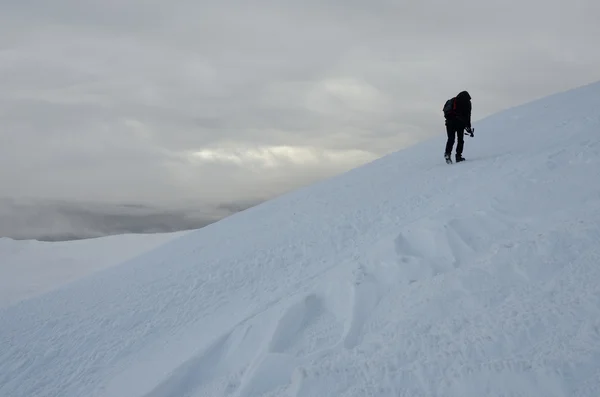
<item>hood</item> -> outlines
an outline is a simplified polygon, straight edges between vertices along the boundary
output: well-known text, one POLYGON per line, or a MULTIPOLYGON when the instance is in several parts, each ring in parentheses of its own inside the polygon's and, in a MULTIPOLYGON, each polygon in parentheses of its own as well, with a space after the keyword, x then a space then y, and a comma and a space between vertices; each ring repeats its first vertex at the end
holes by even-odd
POLYGON ((460 99, 471 100, 471 98, 470 94, 466 91, 461 91, 456 97, 460 99))

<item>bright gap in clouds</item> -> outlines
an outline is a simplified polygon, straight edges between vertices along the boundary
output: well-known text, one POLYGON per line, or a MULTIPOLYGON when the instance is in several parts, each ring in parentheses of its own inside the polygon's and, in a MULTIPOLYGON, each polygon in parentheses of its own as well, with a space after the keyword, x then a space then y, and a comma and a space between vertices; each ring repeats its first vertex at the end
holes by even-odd
POLYGON ((241 167, 275 169, 288 166, 307 166, 311 167, 325 165, 331 166, 335 169, 351 167, 375 159, 377 156, 370 152, 358 150, 330 150, 311 147, 273 146, 266 146, 242 149, 229 149, 225 148, 207 149, 192 152, 190 156, 193 163, 200 165, 204 163, 230 163, 241 167))
POLYGON ((335 175, 371 161, 380 156, 371 152, 355 149, 325 149, 316 147, 276 145, 253 146, 245 144, 227 143, 221 146, 180 152, 178 161, 170 161, 169 166, 170 174, 177 185, 189 186, 188 192, 178 195, 179 199, 193 200, 194 195, 200 196, 207 202, 217 203, 225 197, 236 197, 240 200, 262 201, 335 175))

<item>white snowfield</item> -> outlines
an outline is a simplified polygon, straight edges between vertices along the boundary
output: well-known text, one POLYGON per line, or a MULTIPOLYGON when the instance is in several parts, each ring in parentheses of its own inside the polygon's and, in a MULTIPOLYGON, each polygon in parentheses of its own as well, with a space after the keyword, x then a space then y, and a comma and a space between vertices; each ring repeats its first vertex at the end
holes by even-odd
POLYGON ((600 396, 600 83, 556 95, 494 115, 475 124, 475 138, 466 137, 465 163, 446 165, 442 157, 445 136, 409 148, 339 176, 270 201, 173 240, 152 251, 39 296, 0 309, 0 397, 172 397, 223 396, 239 397, 424 396, 472 397, 491 396, 600 396))
POLYGON ((24 299, 43 293, 96 271, 118 264, 173 239, 184 235, 186 231, 181 232, 149 234, 131 234, 93 238, 75 241, 55 242, 47 242, 32 240, 15 240, 8 238, 0 238, 0 307, 12 304, 24 299))

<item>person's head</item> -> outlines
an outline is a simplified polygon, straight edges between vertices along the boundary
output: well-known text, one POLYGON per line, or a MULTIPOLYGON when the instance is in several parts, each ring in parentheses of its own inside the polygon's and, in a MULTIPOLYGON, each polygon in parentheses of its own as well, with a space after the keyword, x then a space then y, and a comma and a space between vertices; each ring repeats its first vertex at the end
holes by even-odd
POLYGON ((471 98, 470 94, 466 91, 461 91, 457 96, 458 99, 465 100, 471 100, 471 98))

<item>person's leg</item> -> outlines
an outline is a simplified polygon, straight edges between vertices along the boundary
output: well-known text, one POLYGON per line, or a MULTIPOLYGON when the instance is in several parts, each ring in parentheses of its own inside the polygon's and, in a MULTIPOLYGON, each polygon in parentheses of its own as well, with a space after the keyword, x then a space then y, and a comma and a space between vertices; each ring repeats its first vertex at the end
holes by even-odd
POLYGON ((464 130, 460 129, 457 128, 455 132, 456 132, 458 140, 457 139, 456 154, 456 158, 462 158, 462 154, 464 146, 464 130))
POLYGON ((454 145, 455 139, 455 131, 454 126, 450 123, 446 123, 447 137, 447 141, 445 151, 445 155, 446 157, 450 156, 454 145))

